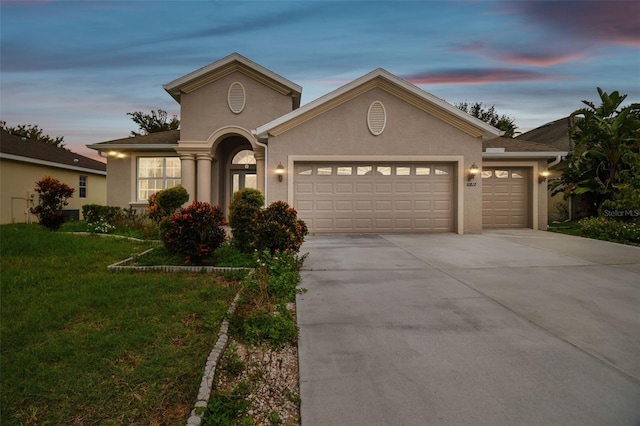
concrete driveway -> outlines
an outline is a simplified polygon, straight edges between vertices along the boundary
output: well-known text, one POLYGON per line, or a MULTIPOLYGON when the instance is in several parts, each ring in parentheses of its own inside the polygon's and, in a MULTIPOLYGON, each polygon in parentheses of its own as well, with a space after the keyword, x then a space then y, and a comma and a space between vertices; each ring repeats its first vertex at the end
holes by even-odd
POLYGON ((310 236, 301 251, 310 253, 302 274, 302 286, 309 291, 298 297, 299 345, 302 425, 640 425, 640 248, 532 230, 512 230, 473 235, 436 234, 429 235, 310 236))

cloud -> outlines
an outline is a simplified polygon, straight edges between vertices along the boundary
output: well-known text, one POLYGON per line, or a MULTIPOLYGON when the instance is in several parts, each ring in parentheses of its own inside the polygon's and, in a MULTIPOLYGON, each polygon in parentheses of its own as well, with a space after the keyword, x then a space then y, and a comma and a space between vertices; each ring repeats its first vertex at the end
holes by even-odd
POLYGON ((495 57, 505 62, 513 64, 522 65, 541 67, 547 67, 575 61, 585 58, 586 54, 581 52, 570 53, 556 52, 519 52, 515 53, 509 52, 496 52, 495 57))
POLYGON ((404 79, 416 85, 474 85, 494 83, 531 82, 537 81, 558 80, 560 77, 552 77, 538 72, 525 70, 518 70, 502 68, 488 68, 486 69, 455 69, 421 73, 403 76, 404 79))
POLYGON ((507 10, 511 9, 524 16, 527 21, 533 20, 535 24, 551 30, 560 34, 569 34, 586 44, 601 44, 632 46, 640 46, 640 2, 634 1, 520 1, 506 3, 507 10))

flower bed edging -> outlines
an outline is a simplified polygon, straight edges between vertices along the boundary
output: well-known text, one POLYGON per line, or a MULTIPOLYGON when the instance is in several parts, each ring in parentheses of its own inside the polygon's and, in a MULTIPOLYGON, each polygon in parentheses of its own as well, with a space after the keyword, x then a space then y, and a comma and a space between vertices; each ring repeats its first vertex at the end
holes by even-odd
POLYGON ((207 360, 196 402, 189 418, 187 421, 187 426, 200 426, 212 391, 215 374, 218 363, 222 355, 225 351, 227 347, 229 339, 228 332, 229 324, 228 319, 235 311, 237 302, 240 296, 238 292, 227 312, 227 315, 222 322, 219 332, 219 337, 207 360))

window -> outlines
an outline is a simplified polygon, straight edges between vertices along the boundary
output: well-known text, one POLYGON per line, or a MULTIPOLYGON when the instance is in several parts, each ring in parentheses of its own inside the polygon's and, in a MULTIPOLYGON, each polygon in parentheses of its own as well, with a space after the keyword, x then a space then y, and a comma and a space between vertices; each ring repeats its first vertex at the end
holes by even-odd
POLYGON ((146 157, 138 158, 137 181, 138 179, 138 201, 148 200, 149 196, 161 190, 180 185, 181 181, 181 162, 179 157, 146 157))
POLYGON ((396 166, 396 176, 410 176, 411 174, 411 167, 403 166, 396 166))
POLYGON ((86 198, 87 196, 87 176, 79 176, 79 198, 86 198))
POLYGON ((481 175, 483 179, 490 178, 492 177, 493 173, 491 170, 482 170, 481 175))
POLYGON ((330 166, 326 167, 318 167, 317 170, 317 175, 323 176, 322 175, 328 176, 326 175, 332 175, 332 167, 330 166))
POLYGON ((426 167, 416 166, 416 174, 417 176, 430 175, 430 167, 426 167))
POLYGON ((376 169, 376 174, 379 175, 386 176, 390 176, 391 174, 391 167, 387 166, 377 166, 376 169))
POLYGON ((359 176, 366 175, 370 175, 372 172, 372 166, 358 166, 357 169, 357 175, 361 175, 359 176))
POLYGON ((256 160, 254 154, 254 152, 250 150, 244 150, 240 151, 234 156, 232 160, 232 164, 239 164, 243 165, 256 164, 256 160))
POLYGON ((342 176, 348 176, 352 175, 352 167, 350 166, 338 166, 337 169, 337 175, 342 176))
POLYGON ((494 174, 496 178, 500 179, 509 178, 509 171, 507 170, 495 170, 494 174))

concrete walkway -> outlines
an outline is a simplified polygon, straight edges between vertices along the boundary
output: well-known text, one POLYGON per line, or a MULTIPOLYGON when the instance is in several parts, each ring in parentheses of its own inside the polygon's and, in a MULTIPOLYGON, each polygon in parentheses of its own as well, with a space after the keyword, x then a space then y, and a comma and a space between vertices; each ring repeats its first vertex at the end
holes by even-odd
POLYGON ((632 425, 640 423, 640 248, 532 230, 513 230, 475 235, 434 234, 428 235, 309 236, 300 252, 310 252, 302 274, 302 286, 309 291, 298 298, 299 345, 302 425, 632 425))

